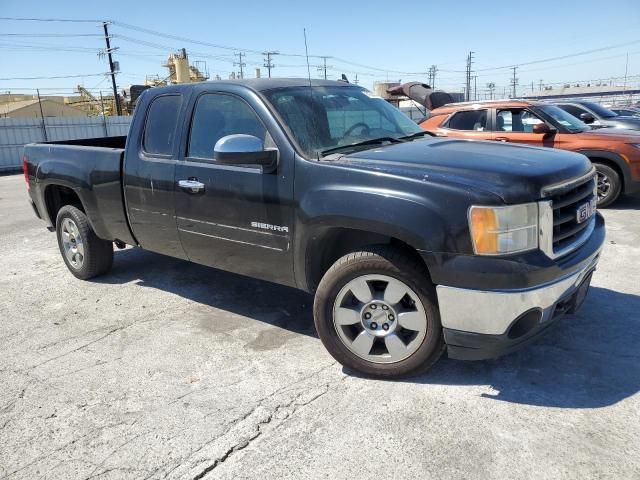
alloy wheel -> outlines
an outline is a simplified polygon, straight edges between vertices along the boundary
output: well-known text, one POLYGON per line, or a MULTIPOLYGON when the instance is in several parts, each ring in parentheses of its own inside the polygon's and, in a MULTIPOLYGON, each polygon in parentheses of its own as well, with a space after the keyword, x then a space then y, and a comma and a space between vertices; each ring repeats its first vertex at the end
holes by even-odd
POLYGON ((597 175, 597 192, 598 200, 601 201, 608 197, 610 195, 612 187, 611 182, 608 176, 598 170, 597 175))
POLYGON ((417 351, 426 336, 428 323, 425 310, 419 297, 408 285, 398 279, 384 275, 362 275, 348 282, 339 292, 334 303, 333 316, 335 328, 341 341, 351 352, 359 357, 374 363, 395 363, 407 358, 417 351))
POLYGON ((62 223, 61 231, 63 248, 66 258, 73 268, 78 269, 82 268, 84 260, 84 245, 78 228, 75 222, 70 218, 65 218, 62 223))

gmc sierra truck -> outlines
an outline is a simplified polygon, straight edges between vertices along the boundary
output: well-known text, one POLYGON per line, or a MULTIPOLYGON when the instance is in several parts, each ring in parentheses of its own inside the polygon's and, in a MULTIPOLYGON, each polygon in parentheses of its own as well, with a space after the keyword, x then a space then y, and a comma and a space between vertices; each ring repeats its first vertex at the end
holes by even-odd
POLYGON ((109 272, 113 261, 113 247, 138 246, 152 251, 315 293, 313 316, 319 337, 333 357, 347 367, 372 376, 389 377, 413 374, 429 368, 446 349, 450 357, 461 359, 489 359, 511 351, 535 339, 565 313, 573 313, 583 302, 605 238, 604 220, 596 210, 595 171, 585 155, 557 150, 432 137, 391 105, 360 87, 342 82, 283 79, 259 79, 170 86, 146 90, 138 101, 128 136, 26 145, 23 168, 33 210, 57 236, 61 256, 72 274, 84 280, 109 272))

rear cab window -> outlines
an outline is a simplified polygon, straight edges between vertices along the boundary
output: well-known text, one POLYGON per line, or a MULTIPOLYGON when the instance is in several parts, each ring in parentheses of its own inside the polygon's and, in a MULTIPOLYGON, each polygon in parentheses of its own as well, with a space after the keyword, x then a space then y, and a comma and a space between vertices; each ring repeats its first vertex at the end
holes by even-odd
POLYGON ((487 109, 479 109, 475 110, 462 111, 454 113, 443 126, 448 129, 468 131, 487 131, 487 109))
POLYGON ((145 153, 150 155, 159 156, 172 156, 177 130, 177 125, 182 99, 181 95, 176 94, 174 95, 162 95, 152 100, 147 112, 147 116, 145 122, 142 147, 145 153))

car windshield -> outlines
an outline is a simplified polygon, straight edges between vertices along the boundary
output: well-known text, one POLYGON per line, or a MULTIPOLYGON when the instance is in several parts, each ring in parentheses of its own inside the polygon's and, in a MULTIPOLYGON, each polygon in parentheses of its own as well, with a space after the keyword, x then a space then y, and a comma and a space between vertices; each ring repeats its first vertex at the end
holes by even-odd
POLYGON ((273 106, 285 123, 297 143, 308 158, 315 158, 333 151, 361 148, 369 148, 383 142, 392 142, 405 137, 418 136, 425 133, 418 125, 385 100, 360 87, 346 85, 342 86, 289 87, 276 89, 263 92, 264 96, 273 106))
POLYGON ((618 116, 616 113, 596 103, 589 102, 585 102, 581 104, 583 105, 591 110, 598 116, 602 118, 610 118, 618 116))
POLYGON ((544 113, 554 121, 566 129, 573 133, 583 132, 592 129, 580 120, 557 106, 549 105, 539 106, 536 108, 544 113))

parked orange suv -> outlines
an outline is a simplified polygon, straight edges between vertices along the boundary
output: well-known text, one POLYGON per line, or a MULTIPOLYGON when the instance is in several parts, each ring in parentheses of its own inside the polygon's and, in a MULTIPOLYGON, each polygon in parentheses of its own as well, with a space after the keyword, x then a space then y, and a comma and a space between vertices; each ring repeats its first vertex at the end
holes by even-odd
POLYGON ((594 129, 558 107, 546 103, 515 100, 502 100, 486 102, 471 102, 446 105, 431 111, 430 117, 421 122, 420 126, 434 135, 479 140, 489 140, 563 149, 578 152, 587 156, 596 167, 598 184, 598 206, 604 207, 615 201, 621 193, 630 193, 640 191, 640 132, 610 128, 594 129))

